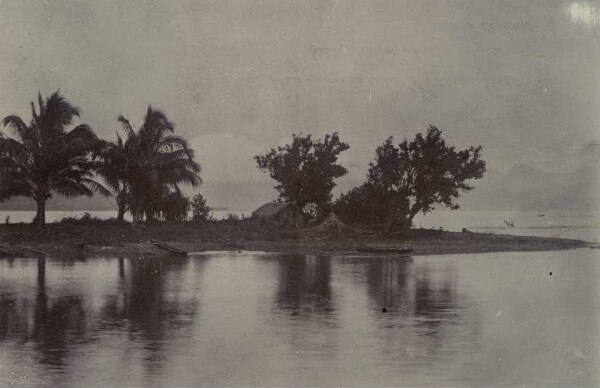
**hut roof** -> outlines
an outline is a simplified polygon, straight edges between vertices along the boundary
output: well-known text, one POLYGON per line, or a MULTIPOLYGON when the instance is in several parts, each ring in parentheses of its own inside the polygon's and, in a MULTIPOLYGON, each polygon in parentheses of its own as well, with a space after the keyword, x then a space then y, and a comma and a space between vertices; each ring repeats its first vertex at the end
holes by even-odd
POLYGON ((253 217, 265 218, 269 218, 274 216, 289 206, 293 206, 291 204, 287 203, 274 202, 270 202, 261 206, 252 213, 253 217))

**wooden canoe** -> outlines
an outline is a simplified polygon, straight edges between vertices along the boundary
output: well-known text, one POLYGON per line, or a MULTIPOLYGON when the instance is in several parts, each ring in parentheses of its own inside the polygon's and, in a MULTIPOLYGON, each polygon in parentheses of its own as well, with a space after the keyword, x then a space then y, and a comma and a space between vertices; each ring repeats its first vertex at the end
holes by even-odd
POLYGON ((185 256, 189 255, 188 254, 188 252, 165 243, 157 241, 152 241, 153 245, 154 245, 158 248, 168 252, 171 254, 185 256))
POLYGON ((381 246, 367 245, 356 247, 356 251, 363 253, 394 254, 407 254, 413 252, 413 248, 401 247, 381 246))

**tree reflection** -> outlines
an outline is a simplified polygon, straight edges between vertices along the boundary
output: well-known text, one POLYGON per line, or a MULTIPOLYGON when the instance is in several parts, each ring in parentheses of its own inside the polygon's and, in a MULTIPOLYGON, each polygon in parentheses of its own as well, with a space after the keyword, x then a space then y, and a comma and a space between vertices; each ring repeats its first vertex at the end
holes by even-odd
POLYGON ((19 313, 17 303, 17 298, 13 295, 4 295, 0 295, 0 340, 7 338, 14 333, 19 333, 19 329, 22 323, 22 320, 19 313))
POLYGON ((195 298, 181 300, 177 288, 182 286, 177 278, 189 264, 189 258, 173 257, 130 259, 128 272, 123 259, 119 259, 118 264, 119 285, 116 292, 105 297, 105 301, 100 313, 100 323, 97 329, 102 331, 111 330, 126 331, 129 335, 130 340, 143 343, 146 353, 144 357, 147 372, 151 374, 159 373, 160 368, 165 357, 165 346, 169 337, 174 332, 190 326, 197 312, 197 302, 195 298))
POLYGON ((459 298, 457 296, 455 279, 455 271, 450 270, 442 271, 442 279, 436 279, 427 271, 422 271, 417 274, 415 289, 415 305, 414 312, 415 316, 422 318, 419 325, 433 328, 437 327, 445 323, 450 323, 456 321, 460 316, 459 298))
POLYGON ((367 261, 367 280, 368 292, 371 299, 373 308, 378 312, 385 308, 392 314, 404 310, 405 314, 411 303, 411 297, 412 291, 409 287, 409 275, 412 262, 403 259, 399 260, 386 258, 369 258, 367 261))
POLYGON ((474 308, 467 308, 469 300, 458 295, 457 278, 457 270, 455 266, 425 265, 416 265, 411 261, 390 259, 369 259, 366 263, 366 276, 369 298, 373 307, 371 311, 377 328, 376 335, 381 338, 381 351, 397 361, 423 357, 430 361, 433 357, 452 356, 445 346, 453 336, 467 335, 475 339, 480 329, 473 322, 480 322, 465 313, 473 314, 474 308), (387 313, 381 312, 384 306, 387 313))
MULTIPOLYGON (((141 342, 146 353, 143 357, 148 363, 148 370, 153 372, 164 357, 164 348, 171 336, 192 323, 197 310, 196 298, 185 290, 186 285, 181 276, 188 264, 189 258, 163 257, 159 258, 104 260, 95 258, 90 269, 106 265, 114 265, 115 271, 112 280, 116 285, 98 289, 85 287, 85 281, 72 283, 68 280, 46 275, 46 258, 40 257, 37 261, 37 266, 30 269, 37 270, 34 294, 26 294, 21 286, 10 286, 0 293, 0 341, 20 339, 24 343, 30 342, 39 355, 39 363, 66 370, 76 349, 84 345, 107 340, 112 341, 111 336, 120 332, 126 332, 132 341, 141 342), (103 302, 97 311, 93 299, 102 298, 103 302)), ((61 268, 74 265, 65 259, 56 259, 56 265, 61 268)), ((112 283, 110 278, 100 284, 112 283)), ((202 268, 202 260, 196 265, 202 268)))
POLYGON ((312 314, 327 315, 333 313, 335 309, 333 303, 330 283, 331 279, 331 259, 327 257, 321 257, 298 255, 278 256, 279 270, 279 275, 276 299, 277 306, 281 309, 289 312, 292 316, 312 314))
POLYGON ((46 278, 46 259, 40 256, 37 263, 37 288, 34 312, 33 329, 31 337, 41 355, 40 362, 44 364, 55 365, 64 365, 64 359, 68 356, 68 344, 75 342, 84 342, 86 331, 86 315, 82 296, 64 296, 56 298, 50 303, 47 293, 46 278))

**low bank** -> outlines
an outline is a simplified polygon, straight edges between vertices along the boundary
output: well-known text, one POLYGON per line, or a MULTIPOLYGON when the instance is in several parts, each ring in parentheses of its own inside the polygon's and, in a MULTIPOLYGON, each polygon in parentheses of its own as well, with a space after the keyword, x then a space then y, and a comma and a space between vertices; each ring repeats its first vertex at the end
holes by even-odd
POLYGON ((357 252, 357 246, 372 245, 413 249, 410 255, 423 255, 517 251, 540 251, 582 248, 591 245, 584 241, 568 239, 462 232, 450 232, 437 230, 415 229, 388 237, 382 237, 372 233, 335 234, 329 235, 309 235, 300 230, 284 230, 270 223, 242 220, 193 222, 164 222, 146 223, 135 226, 125 223, 92 220, 55 223, 47 225, 45 230, 39 231, 27 224, 0 225, 0 255, 11 257, 38 255, 61 256, 70 255, 135 256, 164 255, 169 253, 154 244, 158 241, 168 244, 176 249, 190 253, 208 251, 259 251, 295 254, 334 255, 368 255, 357 252))

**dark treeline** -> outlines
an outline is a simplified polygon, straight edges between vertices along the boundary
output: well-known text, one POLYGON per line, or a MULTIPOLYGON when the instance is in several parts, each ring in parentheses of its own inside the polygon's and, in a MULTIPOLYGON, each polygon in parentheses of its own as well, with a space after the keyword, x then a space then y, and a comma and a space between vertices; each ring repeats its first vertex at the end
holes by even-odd
MULTIPOLYGON (((55 194, 72 197, 97 193, 114 198, 119 222, 129 211, 135 223, 145 220, 185 220, 192 206, 194 219, 208 219, 210 210, 200 192, 191 201, 181 191, 181 185, 199 186, 201 169, 186 139, 175 134, 175 126, 163 112, 149 106, 141 126, 137 129, 123 116, 117 117, 121 130, 114 141, 100 140, 90 126, 83 124, 70 128, 81 112, 56 92, 44 100, 39 93, 37 104, 31 103, 31 120, 28 125, 21 117, 14 115, 4 117, 3 124, 13 132, 13 137, 0 133, 0 201, 17 196, 31 197, 38 204, 34 224, 38 227, 45 226, 45 202, 55 194)), ((334 201, 332 194, 336 179, 345 175, 348 171, 338 163, 338 155, 350 148, 336 133, 314 140, 311 135, 294 134, 291 143, 255 157, 259 169, 267 173, 276 181, 280 201, 291 203, 311 218, 322 219, 333 211, 349 224, 378 226, 387 234, 392 228, 409 229, 416 214, 430 212, 437 204, 453 209, 459 208, 455 201, 461 194, 471 190, 468 180, 481 178, 485 171, 485 163, 481 158, 481 146, 458 151, 445 143, 443 132, 431 125, 425 134, 417 134, 412 142, 405 139, 396 145, 392 136, 376 149, 374 160, 369 164, 365 182, 334 201)))
POLYGON ((482 178, 486 168, 485 161, 481 159, 481 146, 458 151, 452 146, 447 146, 442 133, 436 126, 430 126, 425 135, 418 133, 412 141, 405 139, 396 146, 391 136, 375 150, 375 159, 369 164, 365 183, 340 196, 336 201, 332 201, 331 191, 335 186, 335 179, 347 174, 347 170, 337 163, 338 155, 350 147, 339 139, 338 134, 326 135, 324 140, 313 140, 310 135, 293 135, 292 143, 255 157, 258 167, 267 173, 279 183, 276 188, 282 201, 290 202, 305 212, 321 219, 333 211, 345 222, 366 226, 379 226, 386 234, 394 227, 401 229, 411 228, 414 217, 419 213, 429 213, 437 204, 453 210, 459 208, 455 201, 462 193, 472 190, 467 180, 482 178))
POLYGON ((106 141, 98 138, 89 125, 81 124, 69 130, 75 118, 80 116, 80 111, 57 92, 44 100, 39 93, 37 104, 31 103, 31 120, 28 125, 21 117, 14 115, 4 117, 3 124, 14 132, 15 138, 0 134, 0 201, 16 196, 25 196, 34 199, 38 205, 34 224, 38 227, 45 226, 45 202, 55 194, 71 197, 84 195, 92 196, 95 192, 106 196, 114 196, 117 203, 119 220, 123 218, 126 211, 131 212, 134 222, 140 221, 145 216, 149 221, 157 217, 173 218, 184 201, 187 210, 187 201, 179 191, 182 184, 198 185, 200 181, 200 165, 194 161, 194 153, 185 139, 174 134, 175 127, 161 111, 148 107, 142 126, 136 130, 122 115, 118 119, 124 133, 124 139, 118 133, 116 141, 106 141))

